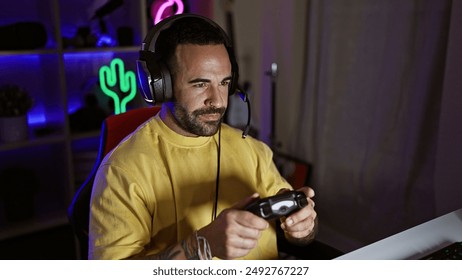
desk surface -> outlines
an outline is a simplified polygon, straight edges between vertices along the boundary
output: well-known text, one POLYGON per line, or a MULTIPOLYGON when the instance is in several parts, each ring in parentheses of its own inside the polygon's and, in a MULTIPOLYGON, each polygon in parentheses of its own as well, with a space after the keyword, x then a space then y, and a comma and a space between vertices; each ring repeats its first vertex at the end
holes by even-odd
POLYGON ((462 208, 460 209, 439 217, 409 229, 381 240, 336 258, 339 260, 391 260, 414 259, 420 259, 428 254, 444 247, 454 242, 462 241, 462 208))

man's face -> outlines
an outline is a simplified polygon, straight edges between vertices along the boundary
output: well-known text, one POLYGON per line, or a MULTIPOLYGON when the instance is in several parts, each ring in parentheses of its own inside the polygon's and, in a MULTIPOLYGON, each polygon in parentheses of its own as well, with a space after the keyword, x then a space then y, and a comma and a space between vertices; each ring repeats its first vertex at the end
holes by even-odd
POLYGON ((175 100, 170 108, 172 112, 174 120, 171 124, 173 130, 180 134, 188 136, 210 136, 215 134, 218 130, 227 106, 228 98, 228 90, 231 79, 231 65, 227 51, 224 45, 203 45, 183 44, 177 46, 175 57, 177 62, 174 77, 173 93, 175 100))

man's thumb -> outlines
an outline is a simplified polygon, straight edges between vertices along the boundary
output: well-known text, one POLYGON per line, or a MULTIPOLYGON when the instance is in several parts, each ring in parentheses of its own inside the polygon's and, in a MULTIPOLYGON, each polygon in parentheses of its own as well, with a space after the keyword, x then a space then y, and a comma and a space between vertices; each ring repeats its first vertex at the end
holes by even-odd
POLYGON ((243 209, 249 204, 259 198, 259 194, 257 193, 255 193, 250 196, 248 196, 243 199, 237 203, 231 208, 235 209, 239 209, 241 210, 243 209))

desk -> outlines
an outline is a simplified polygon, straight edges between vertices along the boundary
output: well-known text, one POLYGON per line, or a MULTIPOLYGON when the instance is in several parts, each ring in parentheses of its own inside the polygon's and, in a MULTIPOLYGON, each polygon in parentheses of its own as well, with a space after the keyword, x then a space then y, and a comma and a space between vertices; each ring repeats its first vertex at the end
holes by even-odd
POLYGON ((462 241, 462 208, 455 211, 439 217, 409 229, 381 240, 336 258, 339 260, 388 260, 419 259, 430 253, 442 248, 454 242, 462 241))

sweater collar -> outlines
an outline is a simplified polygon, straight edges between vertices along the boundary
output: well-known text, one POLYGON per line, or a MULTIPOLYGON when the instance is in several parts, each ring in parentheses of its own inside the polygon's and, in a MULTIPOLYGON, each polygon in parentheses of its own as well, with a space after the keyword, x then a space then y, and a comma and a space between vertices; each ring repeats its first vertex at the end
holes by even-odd
POLYGON ((179 146, 192 147, 197 147, 202 146, 210 142, 213 138, 217 137, 218 133, 212 136, 200 136, 194 137, 184 136, 175 132, 171 129, 163 122, 158 113, 154 118, 158 126, 154 131, 158 129, 162 138, 174 144, 179 146))

